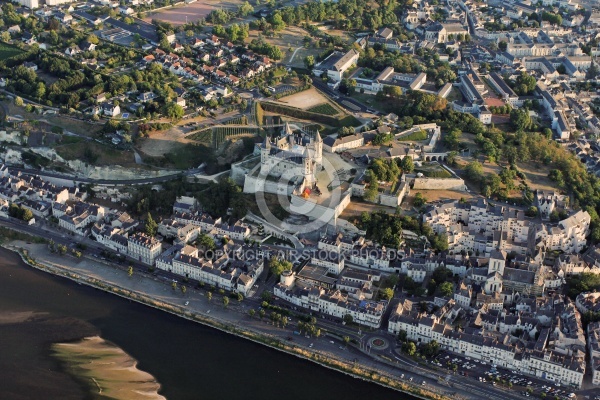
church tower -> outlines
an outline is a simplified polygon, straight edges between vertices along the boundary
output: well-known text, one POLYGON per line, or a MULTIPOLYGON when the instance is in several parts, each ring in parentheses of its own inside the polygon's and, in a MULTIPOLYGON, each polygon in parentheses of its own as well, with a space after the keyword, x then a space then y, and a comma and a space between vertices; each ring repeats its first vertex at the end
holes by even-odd
POLYGON ((315 151, 315 161, 318 166, 322 166, 322 157, 323 141, 320 134, 318 129, 316 130, 315 141, 315 147, 314 145, 315 151))
POLYGON ((312 161, 311 157, 307 148, 304 149, 303 158, 303 174, 308 181, 312 181, 312 161))

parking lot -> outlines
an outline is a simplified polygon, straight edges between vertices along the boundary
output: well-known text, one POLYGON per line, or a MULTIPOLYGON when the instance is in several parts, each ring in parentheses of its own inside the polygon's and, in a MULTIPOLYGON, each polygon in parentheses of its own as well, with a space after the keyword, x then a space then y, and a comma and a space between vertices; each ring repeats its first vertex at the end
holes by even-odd
POLYGON ((542 398, 564 400, 573 400, 578 398, 573 392, 573 389, 547 380, 544 380, 514 371, 509 371, 487 362, 461 356, 448 352, 440 352, 436 357, 429 362, 436 366, 447 369, 451 372, 476 380, 482 384, 488 384, 495 387, 502 387, 512 391, 524 397, 542 398))

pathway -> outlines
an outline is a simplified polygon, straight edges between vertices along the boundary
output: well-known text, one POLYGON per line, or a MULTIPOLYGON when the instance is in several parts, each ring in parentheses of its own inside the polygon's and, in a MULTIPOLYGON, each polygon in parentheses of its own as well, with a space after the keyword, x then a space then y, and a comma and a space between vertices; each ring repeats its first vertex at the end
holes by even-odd
POLYGON ((295 49, 289 61, 288 60, 288 64, 291 64, 293 61, 295 57, 297 52, 302 48, 300 47, 299 47, 295 49))

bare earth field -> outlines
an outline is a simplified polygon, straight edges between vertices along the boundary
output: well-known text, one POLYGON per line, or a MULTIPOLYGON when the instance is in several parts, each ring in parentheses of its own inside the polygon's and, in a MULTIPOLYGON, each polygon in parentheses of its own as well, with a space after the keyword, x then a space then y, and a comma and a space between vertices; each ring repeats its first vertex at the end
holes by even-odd
POLYGON ((340 216, 340 218, 349 220, 350 222, 355 216, 360 216, 362 212, 372 213, 381 210, 388 212, 392 211, 392 208, 385 206, 371 203, 363 202, 359 199, 355 198, 351 198, 353 199, 340 216))
MULTIPOLYGON (((293 26, 285 28, 282 32, 277 32, 274 37, 263 37, 265 41, 272 45, 277 45, 281 50, 283 54, 283 58, 280 62, 287 64, 293 58, 292 66, 304 67, 303 61, 305 56, 310 55, 316 56, 320 53, 319 49, 312 47, 308 49, 303 48, 303 37, 309 34, 303 29, 298 27, 293 26), (299 48, 299 49, 294 56, 294 51, 299 48), (292 48, 292 53, 288 50, 292 48)), ((251 29, 249 36, 246 40, 246 43, 250 43, 254 39, 258 39, 259 32, 251 29)))
POLYGON ((459 200, 463 197, 466 201, 473 196, 468 193, 460 191, 448 190, 423 190, 412 190, 410 196, 410 201, 412 202, 416 193, 420 193, 430 202, 450 199, 455 200, 459 200))
POLYGON ((328 102, 328 99, 322 95, 313 87, 311 89, 307 90, 294 94, 290 96, 283 97, 278 100, 280 102, 285 103, 291 106, 303 109, 307 109, 316 105, 328 102))
POLYGON ((527 180, 532 190, 538 189, 541 190, 556 190, 556 188, 552 181, 548 177, 549 170, 547 166, 542 165, 538 168, 532 163, 518 163, 518 168, 527 176, 527 180))
MULTIPOLYGON (((144 21, 150 23, 153 19, 167 22, 175 26, 183 25, 187 21, 188 23, 195 22, 206 17, 215 7, 208 2, 203 1, 162 10, 154 13, 147 13, 144 21)), ((219 3, 223 5, 228 3, 219 3)))
POLYGON ((176 126, 167 130, 150 133, 150 137, 139 139, 138 146, 139 150, 151 157, 160 157, 180 147, 184 143, 192 143, 193 141, 186 139, 183 131, 180 127, 176 126))

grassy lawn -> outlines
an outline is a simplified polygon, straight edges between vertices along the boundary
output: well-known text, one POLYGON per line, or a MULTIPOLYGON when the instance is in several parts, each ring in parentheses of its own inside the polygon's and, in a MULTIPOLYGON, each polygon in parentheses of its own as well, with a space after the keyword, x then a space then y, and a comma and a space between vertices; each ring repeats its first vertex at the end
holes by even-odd
POLYGON ((86 142, 80 141, 78 142, 60 145, 55 148, 56 152, 63 158, 67 160, 81 160, 93 165, 112 165, 131 166, 135 165, 133 153, 128 151, 119 150, 106 145, 95 142, 86 142))
POLYGON ((420 130, 399 138, 397 140, 401 142, 404 141, 422 141, 426 140, 428 136, 426 132, 424 130, 420 130))
POLYGON ((425 177, 436 178, 450 178, 453 176, 448 171, 442 168, 417 168, 416 167, 415 172, 419 172, 423 174, 425 177))
POLYGON ((46 119, 52 124, 60 127, 68 131, 81 135, 88 136, 92 136, 98 134, 102 129, 102 125, 98 124, 92 124, 84 121, 71 119, 58 116, 53 116, 46 119))
POLYGON ((366 94, 362 93, 354 93, 351 97, 373 109, 385 113, 387 113, 386 109, 383 103, 377 100, 375 95, 366 94))
POLYGON ((309 108, 306 110, 308 111, 320 114, 329 115, 333 116, 339 114, 338 110, 334 108, 331 104, 327 103, 323 103, 309 108))
POLYGON ((6 43, 1 43, 0 41, 0 60, 5 60, 11 58, 15 56, 23 53, 23 51, 13 46, 6 43))

